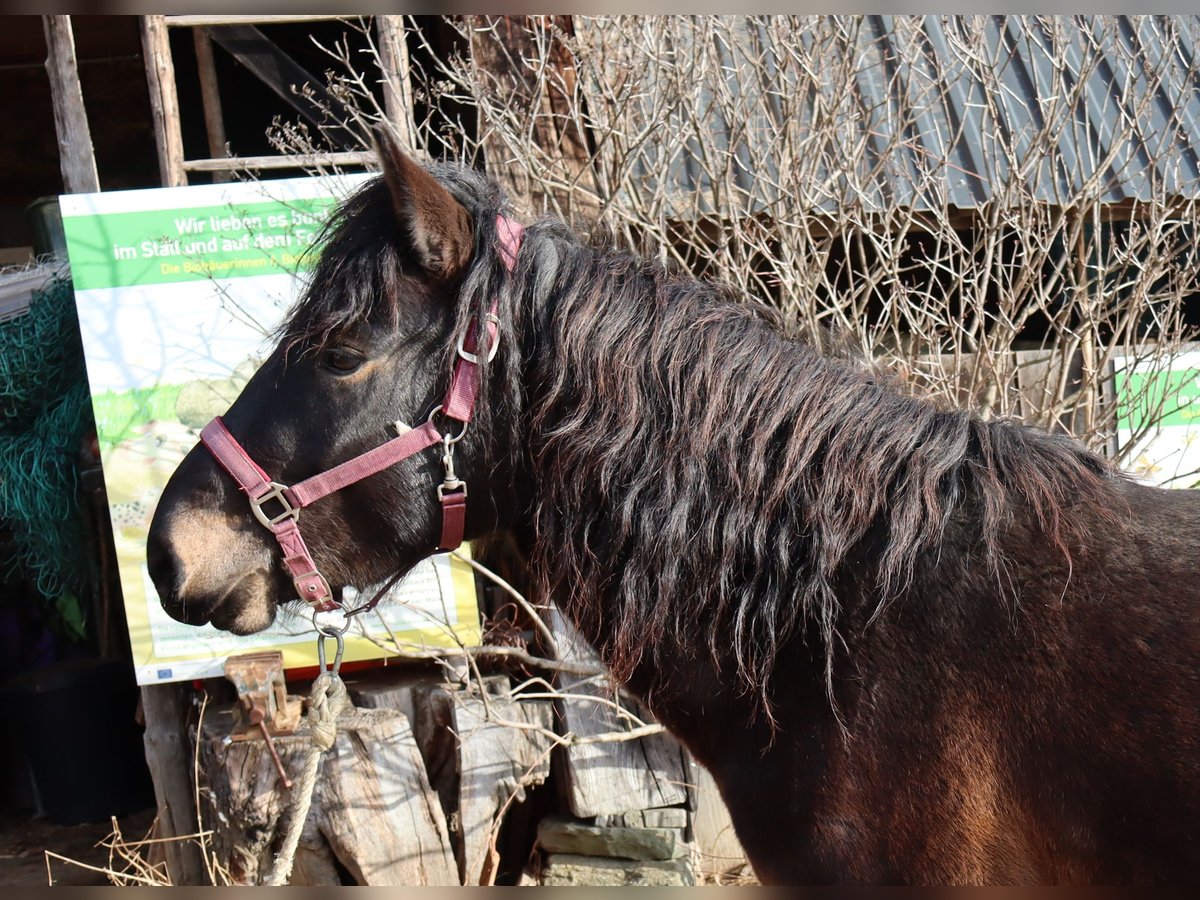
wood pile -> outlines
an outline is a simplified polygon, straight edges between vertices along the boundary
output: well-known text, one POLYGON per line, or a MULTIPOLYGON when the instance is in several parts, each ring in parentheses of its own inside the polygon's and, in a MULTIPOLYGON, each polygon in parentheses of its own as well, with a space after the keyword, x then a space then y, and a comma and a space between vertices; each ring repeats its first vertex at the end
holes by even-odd
MULTIPOLYGON (((712 782, 673 739, 661 732, 624 742, 562 743, 564 734, 584 738, 628 731, 631 723, 622 706, 645 723, 646 713, 601 680, 555 676, 554 691, 536 679, 520 683, 506 673, 458 678, 444 670, 404 665, 344 675, 353 708, 340 718, 336 744, 323 758, 311 809, 303 830, 290 883, 296 885, 468 885, 489 884, 686 885, 720 880, 746 866, 712 782)), ((238 884, 257 884, 269 871, 283 834, 291 797, 264 740, 228 738, 235 729, 235 703, 210 705, 197 736, 202 819, 213 830, 212 849, 238 884)), ((297 774, 312 744, 303 724, 294 734, 274 738, 284 771, 297 774)), ((595 657, 560 618, 551 619, 562 659, 581 662, 595 657)), ((306 695, 308 684, 289 684, 288 693, 306 695)))

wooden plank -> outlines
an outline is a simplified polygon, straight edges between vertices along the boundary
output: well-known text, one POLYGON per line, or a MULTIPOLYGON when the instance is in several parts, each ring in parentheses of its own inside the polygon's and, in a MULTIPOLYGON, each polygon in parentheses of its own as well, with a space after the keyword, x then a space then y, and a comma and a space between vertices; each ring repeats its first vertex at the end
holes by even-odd
POLYGON ((80 84, 73 31, 70 15, 42 15, 43 25, 48 55, 45 63, 50 83, 60 163, 65 193, 95 192, 100 190, 94 151, 80 84))
POLYGON ((353 19, 358 17, 332 14, 324 15, 317 14, 309 15, 282 15, 172 15, 164 17, 169 27, 200 27, 230 25, 251 24, 265 25, 353 19))
MULTIPOLYGON (((144 740, 146 758, 155 791, 158 816, 155 838, 167 838, 193 834, 198 831, 194 789, 191 776, 193 755, 188 730, 190 711, 189 688, 169 683, 141 687, 141 704, 145 723, 144 740)), ((171 841, 161 845, 173 885, 207 885, 207 876, 198 846, 190 841, 171 841)))
POLYGON ((386 114, 405 149, 411 152, 418 148, 418 138, 414 114, 414 107, 409 70, 410 66, 407 46, 404 36, 403 16, 395 15, 377 15, 375 19, 378 42, 378 54, 384 86, 384 102, 386 114))
POLYGON ((325 166, 356 165, 367 166, 375 161, 374 153, 366 151, 348 151, 316 154, 242 157, 230 157, 187 161, 182 164, 185 171, 205 172, 292 168, 305 168, 325 166))
MULTIPOLYGON (((324 756, 302 842, 305 854, 301 873, 294 873, 291 884, 300 884, 298 876, 327 884, 333 858, 357 885, 458 885, 458 874, 442 809, 430 787, 408 720, 396 711, 351 709, 339 719, 336 745, 324 756)), ((233 721, 231 706, 209 711, 200 748, 203 770, 208 777, 209 826, 214 827, 213 848, 239 884, 257 884, 270 869, 277 840, 281 839, 291 795, 278 787, 278 774, 263 740, 224 741, 233 721)), ((305 729, 295 735, 276 738, 276 747, 288 772, 299 773, 311 744, 305 729)))
MULTIPOLYGON (((219 87, 212 50, 212 44, 207 32, 203 27, 198 27, 193 30, 193 36, 199 76, 209 152, 213 158, 222 158, 228 156, 219 87)), ((214 171, 214 182, 224 182, 229 180, 229 173, 222 171, 214 171)))
POLYGON ((750 868, 743 848, 734 831, 730 816, 711 775, 705 768, 694 761, 689 762, 696 794, 696 809, 692 816, 692 833, 698 856, 699 868, 703 875, 719 882, 726 881, 735 876, 750 874, 750 868))
POLYGON ((182 186, 188 184, 183 164, 184 157, 174 67, 170 47, 168 30, 164 16, 145 15, 141 17, 141 33, 143 50, 162 186, 182 186))
MULTIPOLYGON (((573 815, 583 818, 689 803, 684 752, 673 738, 664 733, 632 741, 576 745, 568 748, 564 755, 566 764, 559 769, 568 808, 573 815)), ((573 684, 574 679, 558 676, 555 685, 566 693, 580 695, 580 699, 559 700, 561 726, 564 731, 582 737, 628 730, 628 725, 611 706, 589 701, 590 697, 612 700, 619 696, 606 682, 583 685, 573 684)), ((600 663, 598 655, 557 609, 551 608, 550 623, 563 660, 577 664, 600 663)), ((648 714, 627 697, 621 699, 643 720, 649 721, 648 714)))

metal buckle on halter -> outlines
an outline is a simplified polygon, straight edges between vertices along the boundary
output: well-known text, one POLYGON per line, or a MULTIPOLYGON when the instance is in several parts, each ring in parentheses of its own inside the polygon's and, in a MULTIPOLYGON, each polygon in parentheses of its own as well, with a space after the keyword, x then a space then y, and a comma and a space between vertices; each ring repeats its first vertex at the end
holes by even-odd
MULTIPOLYGON (((484 327, 479 330, 479 337, 477 337, 477 344, 481 337, 485 337, 488 333, 486 322, 494 323, 497 327, 494 340, 489 343, 485 360, 490 363, 495 357, 499 349, 501 334, 499 330, 499 319, 495 314, 487 313, 484 327)), ((465 332, 459 338, 457 344, 457 352, 460 357, 467 361, 475 364, 479 364, 479 356, 464 349, 465 340, 467 336, 465 332)))
POLYGON ((440 484, 436 488, 439 501, 443 500, 447 492, 460 492, 462 497, 465 499, 467 495, 467 486, 465 482, 460 480, 456 480, 452 482, 444 482, 440 484))
MULTIPOLYGON (((334 598, 333 592, 326 578, 317 569, 291 577, 293 585, 296 589, 298 598, 312 605, 315 601, 311 598, 304 597, 300 585, 301 581, 316 576, 324 590, 324 598, 330 599, 336 607, 341 606, 334 598)), ((318 585, 310 581, 307 586, 308 593, 316 594, 318 585)))
POLYGON ((298 519, 301 508, 294 506, 288 499, 285 493, 289 490, 287 486, 274 482, 269 482, 269 491, 257 497, 249 497, 252 510, 257 519, 270 530, 275 525, 288 519, 298 519), (261 507, 270 500, 277 500, 281 505, 284 511, 272 517, 261 507))

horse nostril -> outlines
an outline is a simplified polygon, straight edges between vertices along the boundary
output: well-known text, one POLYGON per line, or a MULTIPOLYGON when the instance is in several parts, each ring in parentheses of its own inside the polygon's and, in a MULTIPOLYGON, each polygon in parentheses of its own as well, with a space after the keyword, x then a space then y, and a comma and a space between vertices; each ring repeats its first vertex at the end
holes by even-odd
POLYGON ((183 601, 178 588, 179 582, 180 561, 169 545, 152 530, 147 542, 146 551, 147 570, 159 599, 160 605, 173 619, 190 624, 203 624, 195 621, 196 611, 183 601))

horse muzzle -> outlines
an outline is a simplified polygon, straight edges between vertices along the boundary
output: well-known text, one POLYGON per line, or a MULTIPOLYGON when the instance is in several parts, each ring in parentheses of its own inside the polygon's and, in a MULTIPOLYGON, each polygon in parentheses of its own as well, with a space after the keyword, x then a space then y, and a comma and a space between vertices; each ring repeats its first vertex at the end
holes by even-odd
POLYGON ((156 515, 151 527, 147 544, 147 567, 163 609, 174 619, 189 625, 213 624, 218 629, 238 634, 250 634, 267 628, 274 620, 279 593, 278 576, 271 548, 256 532, 250 533, 229 515, 197 507, 175 508, 163 516, 156 515))

